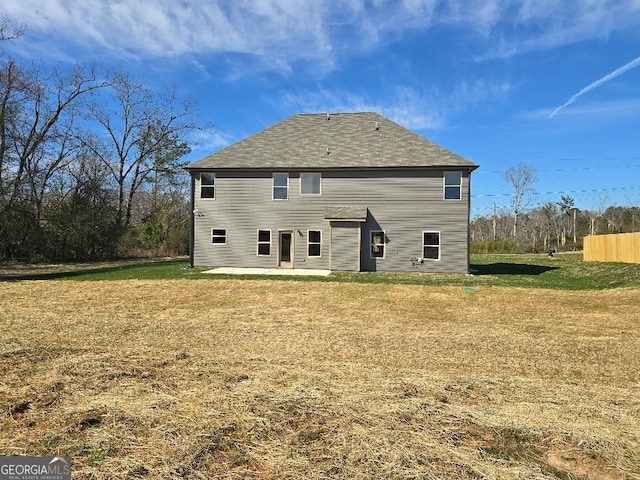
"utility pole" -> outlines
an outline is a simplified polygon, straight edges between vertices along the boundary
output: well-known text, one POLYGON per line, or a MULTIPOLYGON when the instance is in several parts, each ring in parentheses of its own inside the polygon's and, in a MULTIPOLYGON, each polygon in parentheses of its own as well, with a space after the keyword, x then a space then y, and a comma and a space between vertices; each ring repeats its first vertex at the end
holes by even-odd
POLYGON ((577 209, 574 209, 573 212, 573 238, 574 248, 577 242, 576 225, 576 223, 577 209))

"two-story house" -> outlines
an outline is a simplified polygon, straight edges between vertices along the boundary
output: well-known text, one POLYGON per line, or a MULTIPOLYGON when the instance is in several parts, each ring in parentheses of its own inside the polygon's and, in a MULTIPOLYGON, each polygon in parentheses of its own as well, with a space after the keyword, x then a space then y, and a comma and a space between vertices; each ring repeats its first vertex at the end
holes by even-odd
POLYGON ((469 262, 470 175, 477 165, 375 113, 343 113, 339 114, 302 114, 293 116, 188 166, 192 179, 192 207, 191 262, 193 266, 331 269, 335 271, 362 271, 468 273, 469 262))

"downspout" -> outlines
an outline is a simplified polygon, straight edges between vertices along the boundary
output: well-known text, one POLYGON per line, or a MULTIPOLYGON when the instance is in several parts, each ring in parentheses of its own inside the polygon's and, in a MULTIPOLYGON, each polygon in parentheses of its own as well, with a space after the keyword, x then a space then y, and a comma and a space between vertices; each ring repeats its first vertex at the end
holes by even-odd
POLYGON ((190 267, 193 268, 194 266, 194 256, 195 234, 195 178, 193 172, 190 171, 191 183, 191 198, 190 205, 191 203, 190 234, 189 248, 190 262, 190 267))
POLYGON ((467 274, 469 275, 471 274, 470 261, 470 235, 471 201, 471 181, 472 169, 469 169, 468 177, 467 200, 468 204, 467 207, 467 217, 468 215, 467 222, 467 274))

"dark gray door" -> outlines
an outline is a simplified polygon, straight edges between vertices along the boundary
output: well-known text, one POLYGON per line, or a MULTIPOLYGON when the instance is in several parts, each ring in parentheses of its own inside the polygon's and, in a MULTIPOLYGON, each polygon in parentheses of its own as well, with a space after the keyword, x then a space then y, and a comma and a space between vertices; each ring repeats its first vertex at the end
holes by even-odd
POLYGON ((293 231, 280 231, 279 234, 279 266, 283 268, 293 268, 293 231))
POLYGON ((331 222, 331 258, 330 269, 338 271, 360 271, 360 224, 356 222, 340 221, 342 222, 331 222))

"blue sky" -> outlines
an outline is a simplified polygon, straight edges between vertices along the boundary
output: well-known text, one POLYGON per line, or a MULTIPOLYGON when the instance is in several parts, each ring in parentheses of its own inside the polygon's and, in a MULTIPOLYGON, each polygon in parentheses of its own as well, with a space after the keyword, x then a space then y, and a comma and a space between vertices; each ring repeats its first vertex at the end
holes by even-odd
POLYGON ((480 165, 472 177, 472 215, 488 215, 494 206, 508 208, 511 190, 501 176, 505 169, 521 162, 538 169, 538 181, 530 201, 531 208, 570 194, 579 208, 594 210, 610 205, 640 205, 640 0, 451 0, 126 0, 5 0, 0 10, 27 25, 27 33, 19 40, 2 43, 6 51, 16 58, 60 65, 96 60, 121 67, 158 87, 164 83, 175 83, 182 94, 194 97, 200 106, 200 121, 214 124, 216 135, 200 139, 189 160, 195 160, 297 113, 375 111, 480 165))

